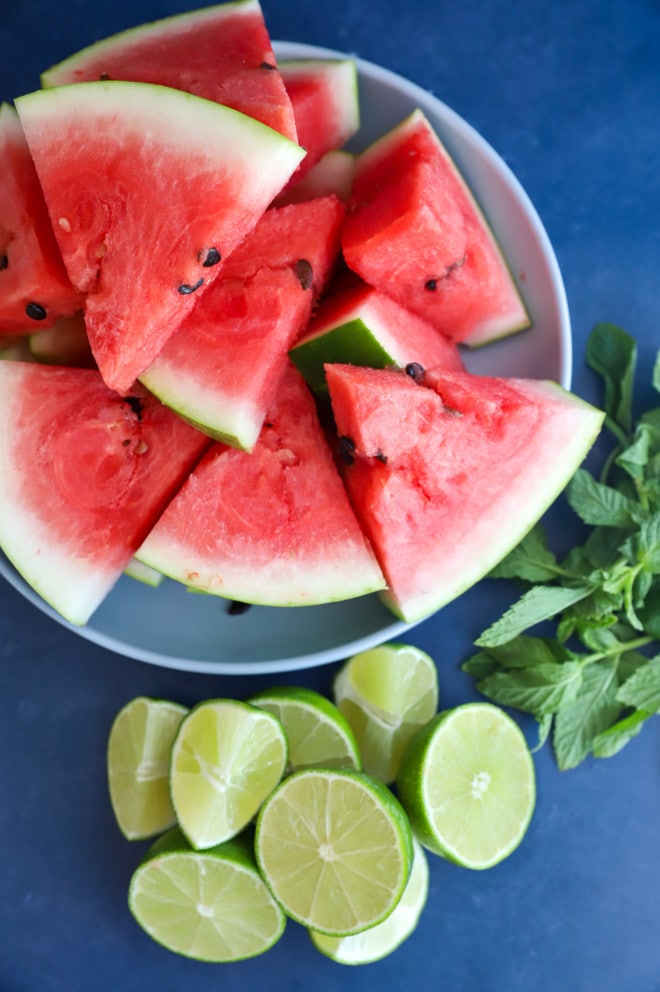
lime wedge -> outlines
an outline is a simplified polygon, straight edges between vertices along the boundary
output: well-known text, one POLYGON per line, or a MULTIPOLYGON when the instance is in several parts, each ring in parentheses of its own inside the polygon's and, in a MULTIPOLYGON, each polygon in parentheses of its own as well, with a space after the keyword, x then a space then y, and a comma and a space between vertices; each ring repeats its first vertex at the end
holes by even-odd
POLYGON ((397 781, 397 793, 411 821, 416 835, 427 848, 465 867, 484 870, 509 856, 522 840, 533 814, 536 791, 533 759, 520 728, 504 711, 489 703, 469 703, 439 714, 415 736, 404 754, 397 781))
POLYGON ((175 953, 207 962, 228 962, 253 957, 269 949, 283 933, 286 918, 258 873, 250 841, 243 835, 203 852, 194 851, 178 828, 164 835, 154 844, 132 876, 128 897, 130 910, 141 927, 155 940, 175 953))
POLYGON ((215 699, 203 702, 194 707, 182 722, 172 748, 170 771, 170 783, 172 802, 179 825, 193 847, 203 849, 216 845, 239 833, 255 815, 264 800, 281 779, 287 763, 287 746, 282 724, 272 714, 243 702, 230 699, 215 699))
POLYGON ((438 683, 436 666, 428 654, 413 646, 390 643, 360 653, 349 659, 339 671, 334 684, 334 699, 341 712, 345 715, 355 734, 365 770, 385 783, 390 783, 395 780, 403 751, 414 733, 435 715, 438 704, 438 683))
POLYGON ((414 932, 428 897, 429 881, 428 863, 423 848, 414 840, 414 855, 410 877, 400 900, 390 915, 380 923, 358 934, 342 937, 336 937, 309 930, 311 939, 316 948, 335 962, 346 965, 359 965, 372 963, 389 955, 397 948, 414 932))
POLYGON ((169 764, 172 745, 182 720, 188 711, 185 707, 171 702, 143 697, 136 697, 124 706, 116 716, 110 731, 107 748, 107 769, 110 800, 119 828, 127 839, 134 840, 149 838, 172 827, 176 821, 169 794, 169 764))
POLYGON ((288 743, 288 759, 287 772, 309 767, 348 768, 360 770, 361 764, 357 742, 347 719, 331 701, 316 691, 302 687, 276 686, 258 693, 250 698, 249 702, 272 713, 281 720, 288 743))
POLYGON ((382 783, 361 772, 349 770, 306 769, 296 772, 284 780, 263 804, 257 819, 255 850, 260 870, 271 890, 288 915, 308 928, 336 935, 357 933, 378 923, 391 913, 401 897, 409 876, 412 859, 412 835, 409 822, 396 798, 382 783))

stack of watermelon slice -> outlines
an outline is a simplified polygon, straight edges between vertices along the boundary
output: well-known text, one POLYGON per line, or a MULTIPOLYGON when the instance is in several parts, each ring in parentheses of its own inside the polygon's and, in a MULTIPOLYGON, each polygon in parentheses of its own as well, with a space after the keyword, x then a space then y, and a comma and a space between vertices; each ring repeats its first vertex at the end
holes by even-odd
POLYGON ((0 547, 30 585, 68 621, 84 625, 132 561, 199 590, 242 602, 286 606, 324 603, 379 592, 396 615, 411 622, 430 614, 482 577, 534 524, 581 463, 599 431, 603 415, 552 383, 473 376, 465 371, 458 345, 476 346, 529 326, 527 311, 488 223, 426 118, 417 110, 356 158, 343 147, 360 126, 356 66, 348 58, 277 64, 258 0, 238 0, 127 31, 86 49, 44 73, 42 88, 0 111, 0 157, 5 178, 0 205, 0 342, 7 360, 0 363, 0 547))

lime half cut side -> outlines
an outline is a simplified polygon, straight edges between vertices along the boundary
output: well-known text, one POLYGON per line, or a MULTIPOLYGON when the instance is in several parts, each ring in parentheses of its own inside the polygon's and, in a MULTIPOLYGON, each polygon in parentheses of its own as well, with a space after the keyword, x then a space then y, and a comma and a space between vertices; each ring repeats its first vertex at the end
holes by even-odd
POLYGON ((308 928, 335 935, 357 933, 378 923, 391 913, 401 897, 409 877, 413 850, 410 824, 397 799, 383 784, 364 773, 348 770, 307 769, 296 772, 284 780, 265 802, 257 819, 255 849, 260 870, 274 895, 289 916, 308 928))
POLYGON ((276 686, 251 696, 250 702, 269 711, 279 718, 283 726, 288 744, 288 772, 310 767, 346 768, 360 770, 361 763, 357 742, 351 727, 346 718, 332 702, 316 691, 303 687, 276 686))
POLYGON ((206 962, 229 962, 257 956, 272 947, 284 931, 286 917, 258 873, 250 840, 244 834, 204 852, 195 851, 187 842, 180 830, 176 828, 163 836, 154 844, 132 876, 128 898, 130 910, 141 927, 155 940, 175 953, 206 962))
POLYGON ((188 711, 186 707, 172 702, 139 696, 129 701, 115 717, 109 735, 107 749, 107 769, 110 800, 119 828, 128 840, 146 839, 164 831, 175 825, 176 820, 169 793, 169 768, 171 748, 181 723, 188 711))
POLYGON ((421 845, 414 839, 414 855, 410 877, 400 900, 390 915, 380 923, 360 933, 344 937, 336 937, 310 930, 310 937, 315 947, 322 953, 336 962, 345 965, 360 965, 372 963, 389 955, 401 945, 414 932, 428 897, 429 881, 428 861, 421 845))
POLYGON ((511 854, 522 840, 533 814, 536 795, 534 762, 518 724, 500 708, 488 703, 468 703, 438 715, 414 737, 404 755, 397 780, 397 793, 411 821, 415 834, 427 848, 465 867, 483 869, 493 866, 511 854))
POLYGON ((280 780, 286 767, 287 757, 286 739, 280 721, 270 713, 240 701, 229 699, 212 699, 199 704, 192 709, 182 722, 171 752, 170 781, 172 801, 179 826, 193 847, 203 849, 216 845, 241 832, 254 817, 262 803, 280 780))
POLYGON ((349 659, 340 670, 334 682, 334 699, 339 709, 345 715, 355 734, 365 770, 387 784, 395 780, 402 755, 409 741, 419 728, 436 714, 438 703, 438 683, 436 666, 430 656, 417 647, 403 644, 389 643, 362 652, 349 659))

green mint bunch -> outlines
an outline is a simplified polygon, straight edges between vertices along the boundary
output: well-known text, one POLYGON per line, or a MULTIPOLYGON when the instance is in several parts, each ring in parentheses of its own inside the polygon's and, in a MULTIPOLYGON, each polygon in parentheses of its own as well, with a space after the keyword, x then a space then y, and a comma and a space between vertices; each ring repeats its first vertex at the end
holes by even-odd
MULTIPOLYGON (((609 758, 637 734, 648 719, 660 711, 660 406, 648 410, 635 420, 633 398, 637 351, 634 339, 616 325, 602 323, 595 326, 587 343, 586 360, 604 381, 605 434, 609 448, 598 478, 584 468, 577 471, 566 491, 567 502, 587 527, 586 541, 559 560, 550 548, 543 525, 539 523, 492 573, 491 577, 522 580, 526 588, 521 597, 475 641, 480 650, 461 667, 475 678, 478 690, 495 703, 531 713, 539 724, 539 747, 550 737, 558 765, 562 770, 576 766, 589 755, 609 758), (551 630, 550 636, 533 636, 527 632, 540 623, 551 630)), ((660 393, 660 351, 652 372, 652 386, 660 393)))

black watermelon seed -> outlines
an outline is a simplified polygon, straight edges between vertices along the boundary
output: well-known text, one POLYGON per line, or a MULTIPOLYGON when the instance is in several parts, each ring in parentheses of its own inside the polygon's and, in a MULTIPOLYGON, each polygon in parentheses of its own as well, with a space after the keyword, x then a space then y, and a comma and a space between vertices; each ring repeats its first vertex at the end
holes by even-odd
POLYGON ((354 463, 355 443, 351 438, 343 434, 339 439, 338 446, 338 450, 340 458, 346 465, 350 465, 354 463))
POLYGON ((125 401, 130 405, 131 409, 138 419, 138 420, 142 420, 143 406, 142 400, 139 397, 130 395, 125 397, 125 401))
POLYGON ((99 76, 99 80, 102 81, 106 81, 110 80, 110 77, 108 73, 104 72, 102 72, 99 76))
POLYGON ((221 253, 214 247, 212 247, 207 250, 206 255, 202 264, 205 267, 211 267, 217 264, 221 261, 221 253))
POLYGON ((227 607, 227 613, 230 615, 238 615, 242 614, 246 612, 251 608, 251 604, 246 603, 239 601, 231 601, 227 607))
POLYGON ((25 308, 25 312, 28 317, 36 321, 43 321, 47 316, 47 312, 45 308, 36 302, 29 302, 25 308))
POLYGON ((182 295, 189 295, 193 293, 203 285, 204 279, 200 278, 197 282, 191 285, 189 284, 181 284, 178 288, 178 292, 182 295))
POLYGON ((277 67, 265 60, 260 63, 260 68, 268 70, 276 70, 277 67))
POLYGON ((438 279, 433 278, 426 280, 424 288, 428 291, 437 291, 438 279))
POLYGON ((386 455, 379 449, 376 455, 376 459, 382 463, 387 465, 388 460, 387 455, 386 455))
POLYGON ((305 259, 299 259, 294 266, 294 271, 302 286, 303 290, 309 290, 313 284, 313 270, 311 264, 305 259))
POLYGON ((425 369, 420 363, 414 362, 408 363, 405 368, 405 373, 413 379, 416 383, 420 383, 423 379, 425 375, 425 369))
POLYGON ((8 269, 9 264, 9 260, 6 253, 0 256, 0 271, 8 269))

